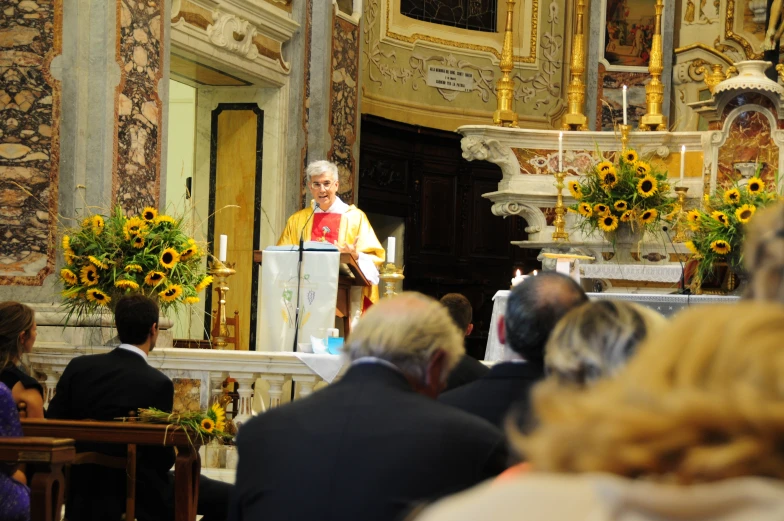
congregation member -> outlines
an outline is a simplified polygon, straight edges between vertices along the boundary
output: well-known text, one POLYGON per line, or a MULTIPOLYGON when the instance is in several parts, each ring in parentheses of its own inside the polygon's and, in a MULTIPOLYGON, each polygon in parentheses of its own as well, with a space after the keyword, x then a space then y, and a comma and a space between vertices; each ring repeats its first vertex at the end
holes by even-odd
MULTIPOLYGON (((460 331, 464 332, 465 337, 470 335, 474 327, 472 322, 473 316, 473 309, 470 302, 464 295, 457 293, 450 293, 443 296, 440 300, 441 304, 445 306, 453 321, 460 331)), ((489 368, 466 353, 461 358, 449 375, 445 391, 447 391, 476 380, 489 372, 489 368)))
POLYGON ((310 163, 306 169, 306 182, 313 198, 308 207, 293 214, 287 221, 285 228, 277 242, 278 246, 299 244, 301 240, 327 242, 336 246, 342 253, 350 253, 357 261, 360 268, 367 279, 373 284, 369 287, 361 288, 361 295, 352 295, 352 317, 356 317, 359 309, 363 310, 378 301, 379 294, 378 290, 379 274, 377 266, 385 260, 385 253, 366 215, 354 205, 348 205, 337 196, 340 185, 338 166, 328 161, 322 160, 310 163))
POLYGON ((759 212, 749 224, 746 238, 743 248, 744 263, 749 279, 745 294, 746 298, 784 303, 784 203, 780 202, 759 212))
MULTIPOLYGON (((7 521, 29 521, 31 516, 30 507, 30 491, 26 485, 26 478, 23 472, 17 466, 0 463, 0 520, 7 521)), ((23 436, 16 405, 10 389, 0 381, 0 437, 19 437, 23 436)))
POLYGON ((352 331, 343 350, 352 364, 342 379, 308 397, 271 410, 246 422, 240 429, 236 439, 239 461, 230 512, 231 521, 317 520, 322 521, 395 521, 420 503, 465 489, 498 474, 506 467, 507 451, 503 433, 481 419, 438 403, 434 399, 445 384, 448 373, 463 353, 463 337, 440 302, 424 295, 407 292, 372 306, 352 331))
POLYGON ((545 272, 533 277, 529 277, 510 292, 505 313, 497 325, 499 338, 505 347, 505 359, 493 366, 487 375, 473 382, 443 394, 439 401, 480 417, 501 428, 511 408, 519 402, 519 413, 524 420, 527 416, 528 400, 531 387, 544 378, 544 357, 545 345, 556 323, 570 310, 587 301, 585 293, 573 279, 557 272, 545 272))
POLYGON ((28 306, 18 302, 9 301, 0 303, 0 382, 6 385, 11 391, 13 399, 17 406, 25 409, 26 416, 30 418, 44 418, 43 388, 35 378, 27 374, 20 366, 22 354, 31 353, 37 337, 37 329, 34 310, 28 306))
MULTIPOLYGON (((165 375, 148 364, 147 356, 154 349, 158 336, 159 309, 156 303, 142 294, 120 298, 115 309, 115 322, 121 345, 107 353, 83 356, 72 359, 63 372, 47 412, 47 418, 73 420, 88 419, 108 421, 127 416, 141 407, 172 411, 174 394, 173 382, 165 375)), ((69 521, 119 521, 125 511, 126 470, 86 464, 71 467, 65 514, 69 521)), ((138 521, 169 521, 174 518, 174 492, 173 473, 169 472, 175 461, 174 447, 139 446, 137 454, 136 516, 138 521)), ((203 514, 202 521, 219 521, 227 518, 230 486, 201 476, 199 484, 198 513, 203 514)), ((125 447, 97 444, 77 444, 77 452, 99 452, 113 456, 125 457, 125 447)))
POLYGON ((601 381, 585 390, 563 386, 536 387, 533 402, 540 426, 529 436, 512 435, 513 442, 532 464, 532 471, 515 479, 476 488, 430 507, 416 521, 471 521, 479 519, 511 521, 523 518, 541 520, 611 519, 621 521, 779 521, 784 514, 784 389, 784 350, 780 349, 784 332, 784 307, 774 304, 745 302, 735 305, 699 305, 679 314, 668 327, 648 339, 617 377, 601 381))
POLYGON ((654 310, 632 302, 605 300, 588 302, 570 311, 557 324, 550 336, 545 349, 545 371, 555 384, 585 387, 603 378, 611 377, 618 373, 635 352, 642 341, 651 334, 661 331, 667 324, 666 318, 654 310))

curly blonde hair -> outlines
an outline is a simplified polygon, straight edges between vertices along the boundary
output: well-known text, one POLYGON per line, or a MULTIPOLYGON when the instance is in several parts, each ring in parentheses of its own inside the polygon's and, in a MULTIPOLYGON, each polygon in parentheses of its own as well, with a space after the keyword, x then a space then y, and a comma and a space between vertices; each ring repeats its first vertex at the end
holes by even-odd
POLYGON ((743 248, 745 266, 750 278, 745 297, 757 300, 766 300, 784 303, 784 203, 779 203, 758 213, 749 226, 743 248))
POLYGON ((768 304, 745 302, 735 305, 697 307, 680 314, 665 331, 646 341, 626 368, 615 379, 601 381, 587 390, 575 390, 547 381, 535 390, 533 401, 540 425, 529 437, 511 431, 513 442, 526 456, 537 471, 562 472, 604 472, 631 478, 645 477, 685 484, 716 481, 739 476, 759 476, 784 479, 784 307, 768 304))

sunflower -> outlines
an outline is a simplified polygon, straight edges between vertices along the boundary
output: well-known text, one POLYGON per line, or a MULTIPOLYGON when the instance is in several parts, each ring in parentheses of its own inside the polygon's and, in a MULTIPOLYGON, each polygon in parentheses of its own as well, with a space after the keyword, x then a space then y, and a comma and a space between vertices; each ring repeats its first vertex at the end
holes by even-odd
POLYGON ((600 174, 606 172, 604 171, 614 170, 614 168, 613 164, 609 161, 602 161, 596 166, 597 170, 600 174))
POLYGON ((215 427, 215 423, 209 418, 204 418, 201 422, 200 426, 202 430, 208 433, 212 433, 215 427))
POLYGON ((623 200, 619 200, 614 203, 614 207, 617 211, 622 212, 626 211, 628 208, 628 203, 623 200))
POLYGON ((618 182, 617 171, 613 168, 605 171, 601 175, 601 182, 602 186, 605 190, 609 190, 616 186, 618 182))
POLYGON ((189 246, 189 247, 182 251, 179 255, 179 260, 181 261, 185 261, 195 256, 198 252, 197 248, 194 246, 189 246))
POLYGON ((176 265, 179 260, 179 253, 175 249, 170 247, 165 249, 162 253, 160 259, 160 263, 164 268, 171 269, 176 265))
POLYGON ((91 289, 87 291, 86 297, 88 301, 94 302, 102 306, 107 306, 111 302, 111 298, 103 292, 97 289, 91 289))
POLYGON ((719 239, 721 240, 716 240, 712 242, 710 246, 712 250, 716 253, 720 255, 725 255, 731 252, 731 246, 727 241, 719 239))
POLYGON ((757 194, 761 192, 765 189, 765 183, 758 177, 754 177, 749 180, 747 186, 747 191, 751 194, 757 194))
POLYGON ((80 293, 79 288, 70 288, 66 289, 61 292, 61 296, 66 299, 74 299, 81 298, 83 295, 80 293))
POLYGON ((729 219, 727 215, 723 212, 719 211, 714 211, 711 213, 711 217, 723 225, 723 226, 728 227, 729 225, 729 219))
POLYGON ((80 278, 82 282, 85 286, 92 286, 97 284, 99 280, 98 272, 96 267, 92 265, 87 265, 80 269, 80 278))
POLYGON ((91 226, 91 219, 90 217, 86 217, 82 220, 81 224, 82 228, 87 228, 91 226))
POLYGON ((725 203, 732 204, 739 203, 741 195, 738 189, 733 188, 729 190, 725 191, 723 199, 725 203))
POLYGON ((154 286, 162 282, 166 277, 164 273, 157 271, 150 271, 145 278, 145 284, 150 286, 154 286))
POLYGON ((108 269, 108 264, 105 262, 93 256, 88 256, 88 260, 94 265, 98 268, 104 269, 108 269))
POLYGON ((635 173, 640 177, 644 177, 650 174, 651 168, 649 164, 643 161, 638 161, 634 166, 635 173))
POLYGON ((126 279, 122 279, 115 281, 115 287, 123 289, 139 290, 139 284, 134 281, 126 279))
POLYGON ((78 283, 78 277, 74 272, 67 268, 63 268, 60 272, 61 277, 64 281, 70 285, 74 285, 78 283))
POLYGON ((213 277, 209 275, 207 275, 194 287, 197 292, 201 291, 210 285, 213 281, 213 277))
POLYGON ((573 197, 578 200, 582 198, 583 194, 582 193, 582 188, 579 182, 575 181, 569 181, 568 188, 573 197))
POLYGON ((195 296, 187 296, 183 301, 187 304, 195 304, 199 302, 200 301, 199 297, 195 296))
POLYGON ((70 238, 68 235, 64 235, 62 239, 62 246, 63 250, 67 250, 70 249, 70 238))
POLYGON ((621 215, 620 220, 622 222, 629 222, 634 218, 635 214, 636 213, 632 210, 627 210, 621 215))
POLYGON ((126 240, 131 240, 131 238, 135 236, 147 227, 146 222, 142 219, 138 217, 132 217, 126 221, 123 227, 124 236, 126 240))
POLYGON ((182 293, 182 286, 175 284, 173 284, 166 287, 166 289, 158 293, 159 297, 165 302, 172 302, 176 300, 182 293))
POLYGON ((225 412, 219 403, 214 403, 207 411, 207 417, 214 421, 215 427, 218 431, 223 431, 225 427, 225 412))
POLYGON ((640 222, 643 224, 649 224, 655 221, 658 216, 658 211, 655 209, 648 209, 643 212, 640 217, 640 222))
POLYGON ((170 216, 166 215, 158 215, 154 220, 155 225, 163 223, 169 224, 173 224, 175 223, 175 219, 170 216))
POLYGON ((135 248, 139 249, 145 246, 145 239, 143 235, 139 234, 138 234, 131 239, 131 245, 135 248))
POLYGON ((625 162, 628 163, 633 164, 638 161, 638 156, 636 152, 632 149, 628 149, 624 151, 622 156, 625 162))
POLYGON ((104 229, 105 223, 103 217, 99 215, 95 215, 91 218, 90 222, 94 235, 100 235, 104 229))
POLYGON ((158 214, 157 210, 151 207, 145 207, 141 215, 144 220, 148 222, 153 222, 157 216, 158 214))
POLYGON ((64 251, 64 258, 65 262, 68 266, 72 265, 74 261, 76 256, 72 249, 69 248, 64 251))
POLYGON ((757 208, 753 205, 745 204, 739 208, 735 211, 735 215, 739 222, 744 224, 748 223, 751 218, 754 214, 757 208))
POLYGON ((654 177, 649 174, 640 179, 637 185, 637 191, 643 198, 647 198, 655 194, 657 190, 657 181, 654 177))
POLYGON ((125 266, 124 271, 129 273, 136 272, 142 272, 143 270, 141 266, 137 264, 129 264, 125 266))
POLYGON ((592 214, 592 208, 590 204, 586 203, 580 203, 578 206, 578 213, 585 217, 590 217, 592 214))
POLYGON ((686 241, 684 244, 691 252, 695 254, 699 253, 693 241, 686 241))
POLYGON ((611 214, 609 214, 599 218, 598 225, 600 229, 606 232, 611 232, 618 228, 618 218, 611 214))
POLYGON ((593 211, 598 215, 604 215, 608 213, 609 213, 609 208, 607 205, 603 204, 599 203, 601 204, 597 204, 593 207, 593 211))

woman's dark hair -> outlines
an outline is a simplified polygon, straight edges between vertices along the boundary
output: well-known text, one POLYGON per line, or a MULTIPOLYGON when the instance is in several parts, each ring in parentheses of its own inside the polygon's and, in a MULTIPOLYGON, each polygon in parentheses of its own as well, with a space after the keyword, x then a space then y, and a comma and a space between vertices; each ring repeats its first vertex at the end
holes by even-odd
POLYGON ((133 295, 121 298, 115 308, 115 323, 120 341, 125 344, 140 345, 146 341, 153 325, 159 322, 159 309, 157 304, 148 297, 141 295, 133 295))
POLYGON ((26 305, 18 302, 9 301, 7 302, 0 302, 0 371, 13 364, 22 356, 22 345, 19 340, 20 333, 29 332, 35 323, 35 314, 33 309, 26 305))

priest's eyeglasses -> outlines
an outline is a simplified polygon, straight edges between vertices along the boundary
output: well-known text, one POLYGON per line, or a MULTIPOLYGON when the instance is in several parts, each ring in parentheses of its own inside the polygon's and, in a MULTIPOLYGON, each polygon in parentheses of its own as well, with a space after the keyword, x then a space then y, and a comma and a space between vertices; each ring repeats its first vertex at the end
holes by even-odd
POLYGON ((311 187, 316 190, 320 190, 323 186, 323 189, 327 190, 331 187, 334 182, 335 181, 325 181, 321 183, 315 181, 311 183, 311 187))

